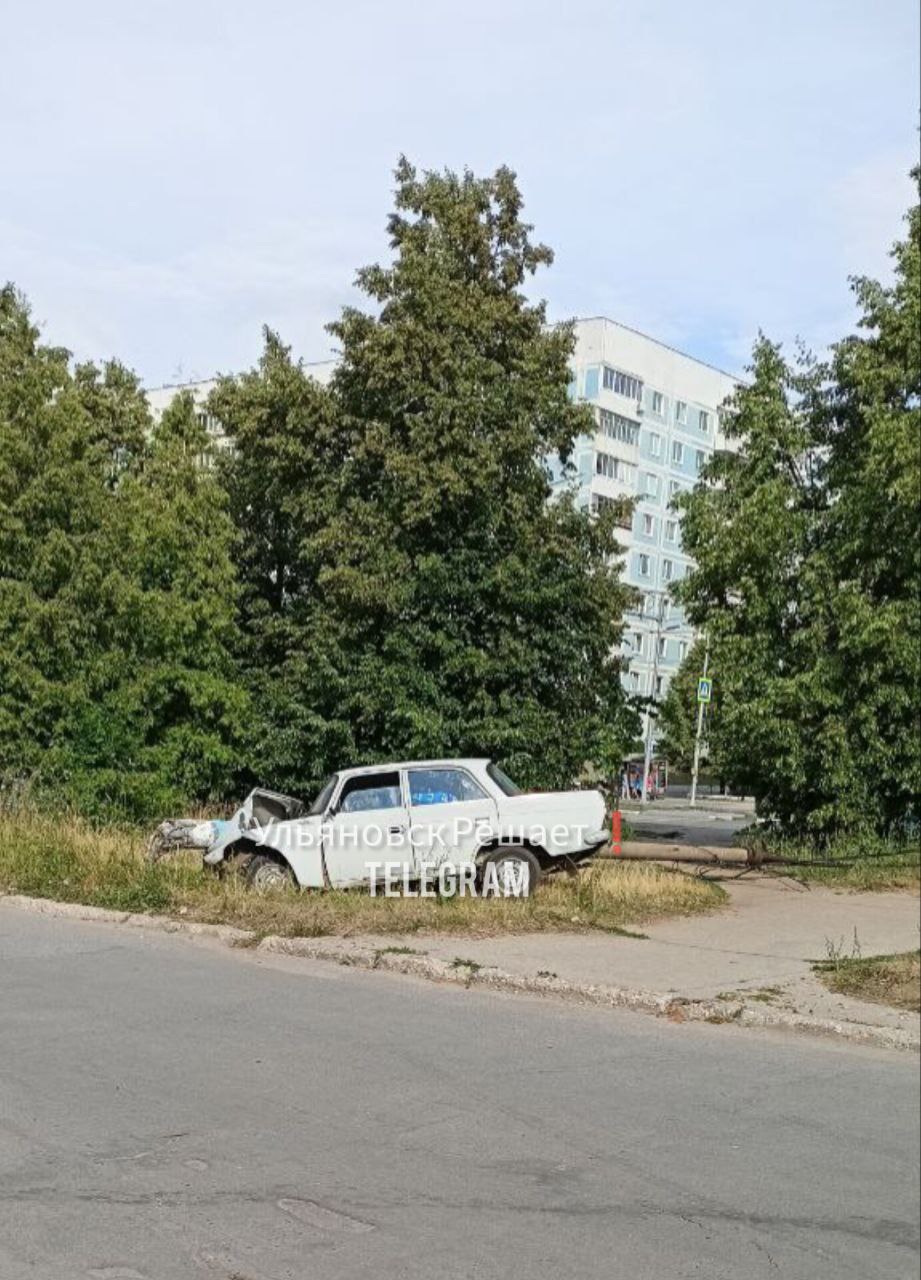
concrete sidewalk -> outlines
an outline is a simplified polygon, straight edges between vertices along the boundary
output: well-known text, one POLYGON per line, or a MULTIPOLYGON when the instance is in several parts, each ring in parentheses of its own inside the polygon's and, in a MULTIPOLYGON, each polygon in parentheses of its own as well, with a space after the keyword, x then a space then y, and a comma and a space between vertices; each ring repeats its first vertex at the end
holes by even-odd
POLYGON ((765 1023, 803 1020, 841 1025, 844 1034, 862 1027, 904 1032, 909 1040, 918 1041, 919 1016, 831 993, 814 975, 811 962, 828 959, 829 953, 866 956, 917 949, 921 935, 918 896, 908 892, 844 893, 822 887, 807 887, 778 875, 751 873, 722 881, 731 899, 727 910, 711 915, 666 920, 644 927, 644 939, 602 934, 534 934, 476 938, 435 935, 394 938, 355 938, 347 941, 355 949, 371 948, 377 951, 409 946, 433 960, 458 967, 469 961, 480 977, 491 970, 520 979, 557 979, 571 987, 650 994, 665 1008, 670 1001, 714 1005, 714 1020, 724 1007, 727 1020, 739 1018, 739 1008, 754 1009, 765 1023))

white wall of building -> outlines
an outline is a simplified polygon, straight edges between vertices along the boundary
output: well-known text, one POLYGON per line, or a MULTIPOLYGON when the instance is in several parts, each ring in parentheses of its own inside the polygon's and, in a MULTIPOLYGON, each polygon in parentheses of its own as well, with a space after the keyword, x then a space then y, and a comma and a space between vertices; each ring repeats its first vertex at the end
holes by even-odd
POLYGON ((643 594, 640 610, 628 616, 624 650, 629 665, 623 680, 629 691, 660 698, 695 638, 681 610, 669 600, 669 587, 686 573, 692 562, 681 546, 680 517, 670 506, 677 493, 692 488, 708 455, 726 444, 719 425, 719 408, 739 383, 732 376, 613 321, 601 317, 577 320, 572 395, 594 407, 596 434, 579 440, 574 454, 579 504, 590 508, 606 497, 629 496, 637 499, 631 527, 623 533, 626 581, 643 594))

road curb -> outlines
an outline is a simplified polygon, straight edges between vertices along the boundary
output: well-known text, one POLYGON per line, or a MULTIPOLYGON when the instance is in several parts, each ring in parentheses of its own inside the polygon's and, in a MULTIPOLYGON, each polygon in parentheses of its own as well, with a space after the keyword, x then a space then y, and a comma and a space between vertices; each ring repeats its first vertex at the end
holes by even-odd
POLYGON ((499 991, 559 998, 584 1005, 623 1008, 667 1018, 673 1022, 700 1022, 792 1031, 888 1048, 918 1052, 921 1048, 919 1033, 910 1030, 812 1017, 790 1011, 725 1000, 699 1001, 675 995, 597 984, 585 984, 550 976, 512 974, 496 967, 448 962, 421 954, 396 953, 323 940, 269 936, 258 942, 258 951, 327 961, 370 970, 382 970, 470 988, 484 987, 499 991))
POLYGON ((672 994, 570 981, 553 975, 519 975, 494 967, 459 961, 449 962, 417 952, 405 952, 350 943, 347 939, 285 937, 272 935, 260 939, 255 932, 226 925, 188 921, 160 915, 147 915, 18 895, 0 895, 2 902, 37 913, 92 922, 116 924, 215 940, 231 946, 254 947, 257 952, 324 961, 371 971, 379 970, 467 988, 479 987, 512 994, 538 995, 596 1007, 622 1008, 663 1017, 675 1023, 694 1022, 791 1031, 890 1049, 921 1051, 919 1031, 813 1017, 791 1011, 726 1000, 698 1001, 672 994))
POLYGON ((0 901, 24 909, 43 914, 91 922, 119 924, 146 928, 169 933, 180 933, 195 937, 207 937, 237 945, 255 942, 256 936, 253 932, 228 925, 189 921, 161 915, 128 912, 77 903, 70 903, 16 894, 0 894, 0 901))

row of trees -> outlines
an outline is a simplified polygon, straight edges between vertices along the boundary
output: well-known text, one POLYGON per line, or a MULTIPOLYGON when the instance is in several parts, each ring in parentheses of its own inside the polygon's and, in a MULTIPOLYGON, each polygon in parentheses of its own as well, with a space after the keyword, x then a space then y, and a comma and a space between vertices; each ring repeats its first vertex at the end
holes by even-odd
POLYGON ((43 345, 25 301, 11 286, 0 292, 0 778, 7 793, 22 788, 93 813, 143 818, 225 796, 254 778, 304 794, 337 765, 384 758, 479 753, 497 756, 528 785, 565 784, 590 760, 611 769, 637 731, 636 715, 622 691, 616 654, 628 593, 621 583, 615 512, 592 520, 566 497, 550 502, 547 455, 565 458, 591 418, 567 397, 572 331, 547 328, 543 306, 529 303, 523 286, 552 254, 531 239, 513 174, 504 169, 482 181, 469 174, 419 174, 402 160, 389 228, 394 260, 357 276, 373 310, 347 309, 332 326, 341 358, 331 387, 318 386, 270 331, 257 369, 220 382, 209 404, 233 446, 206 466, 208 444, 188 395, 177 398, 155 429, 136 378, 118 363, 72 368, 67 352, 43 345))
MULTIPOLYGON (((749 380, 724 409, 723 423, 736 448, 714 455, 701 485, 683 500, 683 543, 698 565, 679 586, 679 598, 709 641, 717 702, 709 719, 709 764, 732 787, 757 797, 760 810, 788 831, 824 841, 846 831, 897 833, 917 824, 921 789, 921 216, 917 205, 909 212, 907 238, 895 246, 892 286, 857 278, 852 284, 861 315, 860 334, 839 342, 824 362, 801 350, 793 362, 764 337, 756 344, 749 380)), ((679 759, 689 754, 693 732, 695 686, 704 647, 699 644, 673 686, 662 712, 665 743, 679 759)))
MULTIPOLYGON (((590 410, 568 399, 571 330, 551 328, 523 290, 552 254, 532 240, 513 175, 419 174, 401 161, 389 227, 393 261, 358 273, 370 310, 347 309, 331 327, 341 354, 331 386, 321 388, 270 331, 257 369, 220 382, 209 403, 232 447, 212 458, 190 396, 179 396, 156 427, 136 378, 120 364, 73 366, 67 352, 43 344, 24 300, 11 286, 0 291, 0 786, 4 795, 25 791, 97 814, 146 818, 228 796, 255 779, 302 794, 342 763, 479 752, 497 757, 527 785, 568 784, 588 761, 612 774, 638 733, 637 708, 623 695, 617 651, 630 594, 621 582, 616 510, 591 518, 564 496, 550 500, 547 457, 568 458, 575 438, 591 427, 590 410)), ((890 287, 855 281, 863 328, 820 363, 802 351, 792 363, 767 339, 757 342, 750 378, 722 412, 732 449, 715 455, 699 487, 682 500, 684 546, 697 562, 677 594, 710 646, 716 699, 708 725, 709 766, 786 829, 824 840, 841 830, 899 831, 918 814, 921 609, 921 282, 918 207, 913 208, 890 287)), ((686 760, 692 748, 700 644, 672 686, 659 725, 673 760, 686 760)))

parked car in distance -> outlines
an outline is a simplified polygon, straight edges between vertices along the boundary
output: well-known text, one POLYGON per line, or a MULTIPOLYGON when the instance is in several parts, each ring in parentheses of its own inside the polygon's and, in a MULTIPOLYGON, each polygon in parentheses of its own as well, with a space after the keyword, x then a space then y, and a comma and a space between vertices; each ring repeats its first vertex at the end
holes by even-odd
POLYGON ((433 869, 447 865, 482 879, 491 863, 502 891, 530 895, 543 874, 583 863, 608 841, 603 796, 596 790, 522 792, 495 763, 482 757, 393 763, 341 770, 328 779, 312 803, 256 788, 228 821, 172 820, 161 825, 150 846, 154 857, 179 846, 202 848, 205 865, 218 867, 232 860, 242 863, 248 882, 259 889, 286 882, 312 888, 367 886, 383 873, 414 883, 433 869))

